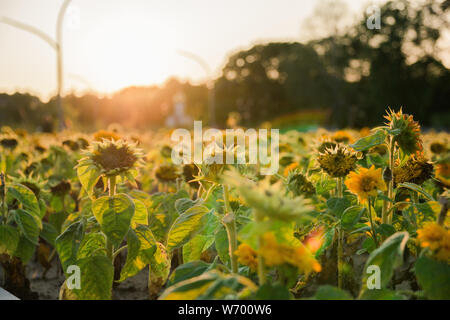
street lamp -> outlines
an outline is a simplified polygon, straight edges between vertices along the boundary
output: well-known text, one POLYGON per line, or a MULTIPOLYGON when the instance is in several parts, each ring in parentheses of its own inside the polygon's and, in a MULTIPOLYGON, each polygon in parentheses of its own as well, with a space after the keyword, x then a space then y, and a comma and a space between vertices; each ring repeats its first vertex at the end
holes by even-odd
POLYGON ((64 119, 64 115, 62 105, 62 99, 61 95, 63 86, 63 67, 62 44, 62 29, 64 17, 67 8, 71 1, 72 0, 65 0, 60 8, 57 19, 56 30, 56 40, 55 40, 42 31, 34 27, 15 20, 7 17, 0 17, 0 22, 1 22, 28 32, 35 35, 43 40, 48 44, 56 51, 57 61, 57 101, 58 111, 59 129, 61 130, 65 128, 64 119))
POLYGON ((207 78, 208 98, 209 120, 209 124, 211 127, 215 126, 215 90, 214 81, 212 75, 212 71, 210 67, 204 59, 197 55, 193 53, 187 51, 181 50, 177 50, 178 54, 179 54, 195 62, 201 66, 205 72, 207 78))

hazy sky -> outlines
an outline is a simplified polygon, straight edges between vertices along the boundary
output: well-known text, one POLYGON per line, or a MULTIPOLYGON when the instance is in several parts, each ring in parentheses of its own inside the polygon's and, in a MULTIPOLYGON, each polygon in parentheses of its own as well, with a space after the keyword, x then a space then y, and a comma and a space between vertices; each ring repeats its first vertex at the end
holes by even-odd
MULTIPOLYGON (((109 93, 129 85, 145 85, 161 83, 171 75, 184 79, 188 78, 198 82, 205 80, 205 73, 200 66, 177 53, 177 49, 193 52, 204 58, 217 76, 229 54, 239 49, 249 48, 254 43, 272 40, 299 40, 303 19, 311 14, 317 0, 125 0, 73 0, 68 10, 64 27, 64 49, 65 85, 66 91, 75 89, 79 92, 91 86, 96 92, 109 93)), ((0 24, 0 92, 27 91, 46 99, 55 93, 56 79, 56 60, 54 51, 47 43, 32 35, 4 24, 0 24)), ((54 38, 57 12, 63 0, 0 0, 0 16, 6 16, 36 26, 54 38)), ((351 11, 360 11, 367 0, 347 0, 351 11)))

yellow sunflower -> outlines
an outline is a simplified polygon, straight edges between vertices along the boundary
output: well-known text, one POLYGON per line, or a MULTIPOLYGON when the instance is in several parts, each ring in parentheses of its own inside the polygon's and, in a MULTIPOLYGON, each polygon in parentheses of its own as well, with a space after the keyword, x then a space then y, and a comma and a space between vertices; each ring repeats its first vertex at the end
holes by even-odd
POLYGON ((436 259, 449 262, 450 258, 450 230, 448 230, 436 223, 428 223, 421 229, 417 230, 417 239, 420 243, 421 247, 428 248, 432 251, 436 259))
POLYGON ((383 181, 381 168, 376 169, 374 165, 370 168, 360 168, 359 173, 353 172, 350 173, 348 178, 345 182, 345 184, 350 191, 358 196, 358 198, 362 203, 366 202, 369 196, 377 196, 377 189, 384 191, 387 189, 385 182, 383 181))

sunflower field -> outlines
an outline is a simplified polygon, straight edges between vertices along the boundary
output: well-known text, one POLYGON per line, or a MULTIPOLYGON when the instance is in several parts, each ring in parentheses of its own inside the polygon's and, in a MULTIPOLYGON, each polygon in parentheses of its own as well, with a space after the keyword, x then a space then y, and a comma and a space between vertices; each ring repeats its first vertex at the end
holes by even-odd
MULTIPOLYGON (((397 300, 450 299, 450 221, 448 217, 450 178, 450 134, 443 132, 423 132, 413 116, 389 109, 384 119, 379 119, 380 126, 370 129, 329 131, 322 128, 309 132, 289 131, 279 135, 279 168, 277 174, 264 176, 258 171, 261 164, 173 163, 172 158, 173 145, 168 128, 150 132, 131 132, 116 126, 91 134, 66 131, 57 134, 33 133, 2 126, 0 139, 0 286, 22 299, 100 300, 119 299, 204 300, 221 299, 257 300, 274 299, 326 299, 397 300)), ((217 143, 223 157, 233 146, 217 143)))

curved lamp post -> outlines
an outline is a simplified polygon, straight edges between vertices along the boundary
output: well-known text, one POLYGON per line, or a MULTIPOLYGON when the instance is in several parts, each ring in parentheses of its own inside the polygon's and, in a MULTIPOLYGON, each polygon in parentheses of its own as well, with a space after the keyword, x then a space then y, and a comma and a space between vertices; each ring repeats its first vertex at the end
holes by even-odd
POLYGON ((206 62, 206 61, 199 56, 193 53, 187 51, 181 50, 176 50, 179 54, 195 62, 201 66, 206 73, 207 81, 207 86, 209 90, 208 98, 209 120, 209 124, 211 127, 215 126, 215 88, 211 70, 210 66, 206 62))
POLYGON ((61 95, 63 86, 63 66, 62 43, 62 29, 64 17, 67 8, 71 1, 72 0, 65 0, 61 6, 58 14, 56 26, 56 40, 53 39, 45 33, 38 29, 34 27, 7 17, 0 17, 0 22, 1 22, 28 32, 35 35, 43 40, 48 44, 56 51, 57 63, 57 97, 58 115, 59 129, 61 130, 65 128, 63 108, 62 107, 62 99, 61 95))

